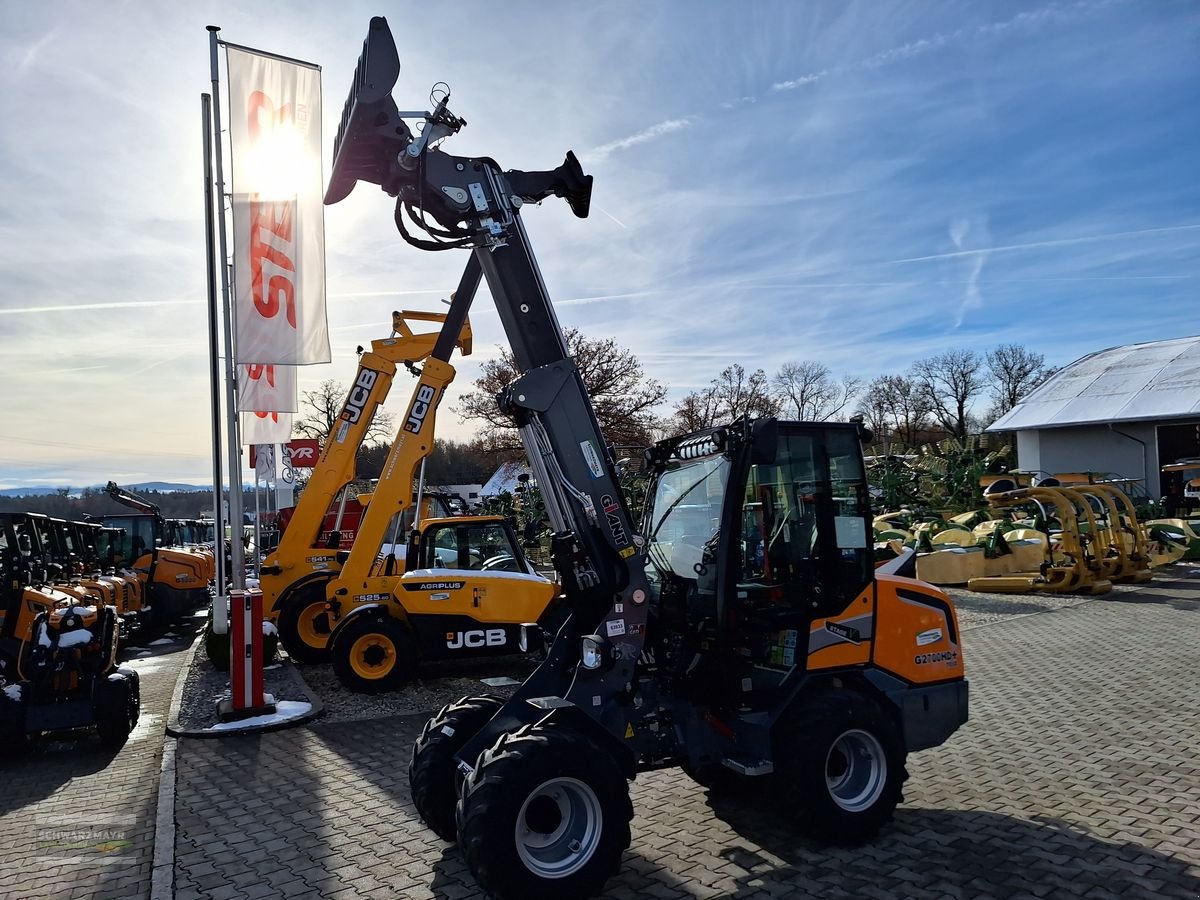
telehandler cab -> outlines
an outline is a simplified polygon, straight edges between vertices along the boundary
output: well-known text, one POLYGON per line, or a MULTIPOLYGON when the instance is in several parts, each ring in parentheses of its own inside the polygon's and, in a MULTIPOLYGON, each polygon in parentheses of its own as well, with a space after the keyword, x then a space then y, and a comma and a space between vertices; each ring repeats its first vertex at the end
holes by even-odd
MULTIPOLYGON (((578 369, 569 354, 521 220, 521 205, 559 195, 581 219, 588 213, 591 183, 572 154, 553 172, 503 171, 490 157, 451 157, 443 141, 466 124, 448 110, 449 93, 438 94, 432 113, 400 114, 390 94, 400 72, 396 48, 385 19, 373 18, 336 139, 326 203, 341 201, 361 179, 397 198, 395 221, 406 241, 422 249, 470 248, 467 277, 476 264, 485 275, 521 376, 501 395, 501 407, 515 418, 554 529, 552 554, 570 615, 555 636, 545 660, 508 701, 473 696, 448 707, 428 722, 415 744, 409 772, 415 807, 436 834, 458 843, 476 880, 491 896, 516 899, 590 897, 616 872, 630 840, 629 780, 642 771, 678 765, 716 790, 764 783, 801 829, 825 841, 854 842, 870 838, 889 817, 900 798, 907 753, 943 743, 967 718, 967 686, 955 610, 942 590, 873 567, 867 487, 857 425, 744 420, 661 443, 648 455, 652 476, 642 534, 636 529, 578 369), (425 119, 418 133, 403 120, 408 114, 425 119), (431 239, 412 237, 405 215, 431 239)), ((466 312, 462 291, 448 313, 447 329, 466 312)), ((541 630, 529 624, 522 643, 532 650, 541 630)))

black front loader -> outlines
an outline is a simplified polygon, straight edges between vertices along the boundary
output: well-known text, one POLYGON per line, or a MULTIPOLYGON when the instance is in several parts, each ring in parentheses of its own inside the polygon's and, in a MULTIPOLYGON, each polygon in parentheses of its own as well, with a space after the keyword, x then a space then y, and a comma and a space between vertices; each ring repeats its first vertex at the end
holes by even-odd
MULTIPOLYGON (((432 112, 400 113, 390 93, 401 71, 394 41, 384 17, 373 18, 338 130, 326 204, 347 197, 358 180, 376 184, 396 199, 395 222, 406 241, 424 250, 469 249, 487 281, 521 376, 499 400, 515 418, 554 531, 552 555, 573 614, 545 662, 458 756, 468 766, 503 733, 550 717, 570 717, 621 758, 622 769, 633 774, 634 751, 620 738, 628 726, 626 712, 616 700, 630 682, 645 639, 647 590, 640 542, 617 479, 613 456, 603 437, 578 369, 571 357, 521 220, 521 205, 554 196, 564 198, 579 218, 588 214, 592 181, 571 152, 557 169, 546 171, 503 170, 492 158, 453 157, 433 145, 466 125, 448 109, 449 92, 440 95, 432 112), (591 635, 606 665, 577 679, 580 637, 591 635), (425 119, 419 135, 404 121, 407 116, 425 119), (412 228, 424 229, 428 238, 413 237, 412 228)), ((442 336, 455 333, 453 320, 466 315, 473 291, 456 296, 442 336)))

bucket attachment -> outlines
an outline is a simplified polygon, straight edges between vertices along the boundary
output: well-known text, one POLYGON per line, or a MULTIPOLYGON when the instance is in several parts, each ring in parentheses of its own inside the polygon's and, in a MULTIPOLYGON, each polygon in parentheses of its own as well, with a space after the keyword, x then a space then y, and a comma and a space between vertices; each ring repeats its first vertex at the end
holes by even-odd
POLYGON ((391 177, 392 163, 412 139, 411 130, 401 117, 391 94, 400 72, 400 65, 394 40, 385 17, 373 17, 355 72, 353 83, 344 107, 334 145, 334 158, 329 184, 323 201, 328 206, 347 197, 358 180, 381 185, 386 192, 391 177))

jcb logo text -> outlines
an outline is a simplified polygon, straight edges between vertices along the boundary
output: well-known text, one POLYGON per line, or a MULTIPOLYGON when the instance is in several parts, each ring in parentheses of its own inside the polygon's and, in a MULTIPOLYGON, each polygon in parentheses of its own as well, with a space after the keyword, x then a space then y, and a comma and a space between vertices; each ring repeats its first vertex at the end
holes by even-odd
POLYGON ((414 434, 419 434, 425 419, 430 410, 436 391, 431 385, 421 385, 418 390, 410 409, 404 427, 408 431, 414 434))
POLYGON ((360 371, 342 414, 342 418, 352 424, 358 423, 370 396, 370 391, 378 377, 375 371, 364 368, 360 371))
POLYGON ((446 646, 450 649, 476 648, 502 646, 506 643, 506 639, 504 629, 473 630, 462 632, 448 632, 446 646))

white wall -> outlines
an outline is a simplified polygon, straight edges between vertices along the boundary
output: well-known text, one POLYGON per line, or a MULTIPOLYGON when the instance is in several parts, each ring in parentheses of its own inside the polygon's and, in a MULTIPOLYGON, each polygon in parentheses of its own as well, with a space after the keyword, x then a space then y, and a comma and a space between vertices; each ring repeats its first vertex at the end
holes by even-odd
POLYGON ((1106 426, 1070 426, 1017 432, 1018 468, 1054 473, 1085 472, 1110 472, 1132 478, 1143 479, 1150 497, 1159 497, 1160 490, 1155 423, 1115 423, 1112 430, 1106 426), (1130 438, 1140 439, 1144 445, 1130 438))

